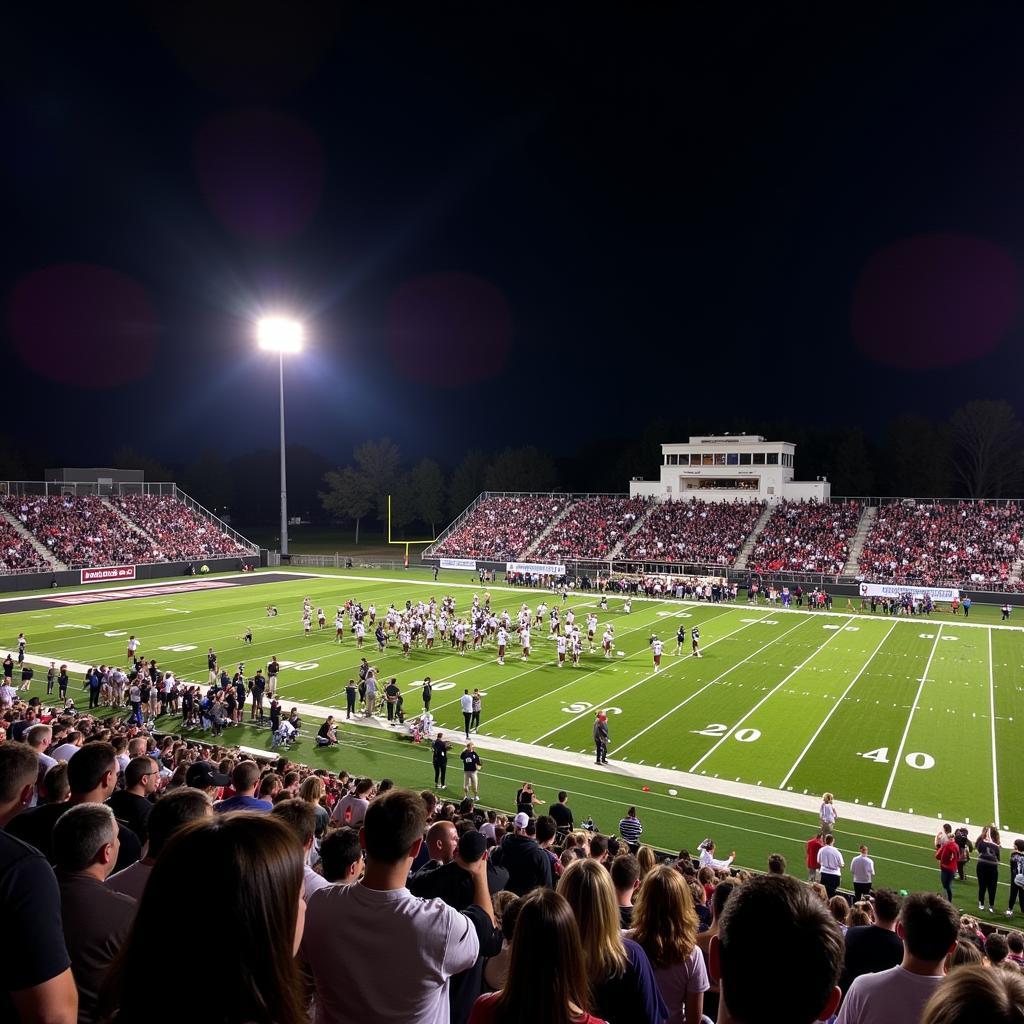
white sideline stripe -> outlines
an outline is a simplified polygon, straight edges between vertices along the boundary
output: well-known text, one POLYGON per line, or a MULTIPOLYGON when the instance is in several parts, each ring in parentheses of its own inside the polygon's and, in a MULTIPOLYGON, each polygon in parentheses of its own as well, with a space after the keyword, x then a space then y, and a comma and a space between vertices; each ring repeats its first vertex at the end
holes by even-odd
MULTIPOLYGON (((617 763, 612 758, 616 779, 629 778, 690 790, 698 797, 710 793, 747 800, 762 806, 781 807, 816 815, 821 800, 816 796, 778 790, 706 776, 695 776, 686 772, 629 763, 617 763)), ((937 819, 860 804, 847 804, 842 810, 844 820, 911 832, 930 837, 934 836, 937 819)), ((532 758, 554 765, 589 768, 591 755, 474 734, 474 745, 481 750, 490 750, 513 756, 532 758)), ((300 714, 320 718, 332 713, 340 724, 376 729, 386 733, 393 732, 386 722, 362 717, 346 720, 344 709, 288 701, 288 705, 298 708, 300 714)), ((49 659, 42 656, 26 654, 26 661, 38 665, 48 665, 49 659)), ((186 739, 211 746, 215 745, 211 737, 187 735, 186 739)), ((71 671, 84 672, 88 666, 82 663, 65 662, 71 671)), ((1024 835, 1004 832, 1003 836, 1008 844, 1024 835)), ((231 746, 230 735, 224 735, 220 745, 231 746)), ((408 759, 408 755, 395 752, 387 755, 408 759)), ((678 817, 691 817, 666 810, 664 813, 678 817)), ((738 830, 754 832, 758 830, 735 826, 738 830)), ((424 761, 424 770, 429 773, 429 762, 424 761)))
POLYGON ((780 789, 784 789, 797 768, 833 715, 845 699, 853 687, 859 680, 895 628, 896 623, 894 622, 861 668, 825 717, 778 787, 780 789))
POLYGON ((805 623, 799 622, 767 643, 753 651, 747 656, 724 671, 719 675, 705 684, 674 707, 624 742, 615 747, 616 756, 627 746, 653 728, 741 665, 761 653, 768 647, 787 636, 795 630, 801 628, 805 623))
POLYGON ((932 649, 925 666, 916 695, 911 707, 897 753, 893 761, 893 767, 881 804, 882 809, 886 807, 907 740, 914 715, 917 708, 927 678, 931 663, 938 646, 944 624, 940 624, 935 636, 932 649))
POLYGON ((994 693, 994 668, 992 646, 992 635, 991 630, 988 635, 990 710, 991 732, 993 793, 994 805, 994 816, 993 820, 997 825, 1001 824, 999 805, 999 799, 997 765, 996 728, 994 693))
POLYGON ((806 658, 726 731, 720 739, 691 767, 690 771, 693 772, 709 757, 755 712, 768 700, 787 682, 800 671, 815 657, 834 640, 842 634, 842 629, 835 631, 806 658))
MULTIPOLYGON (((572 716, 561 725, 532 741, 533 745, 538 743, 576 721, 593 710, 592 706, 585 711, 572 716)), ((605 704, 618 698, 653 678, 660 675, 660 672, 652 672, 632 685, 605 699, 600 703, 605 704)), ((744 624, 706 645, 705 649, 709 648, 740 631, 753 625, 762 620, 758 619, 744 624)), ((675 666, 670 665, 666 667, 666 672, 675 666)), ((684 660, 675 664, 684 664, 684 660)), ((761 618, 768 618, 767 614, 761 618)))

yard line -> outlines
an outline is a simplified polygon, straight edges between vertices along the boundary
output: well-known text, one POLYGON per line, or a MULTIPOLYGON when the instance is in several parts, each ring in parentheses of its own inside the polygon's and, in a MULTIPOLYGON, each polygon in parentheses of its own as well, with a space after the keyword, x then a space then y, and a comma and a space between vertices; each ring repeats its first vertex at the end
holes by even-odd
MULTIPOLYGON (((571 717, 561 725, 530 742, 534 744, 538 743, 576 721, 593 710, 592 706, 585 711, 571 717)), ((606 703, 620 697, 653 678, 662 673, 652 672, 635 683, 605 699, 602 703, 606 703)), ((759 619, 744 624, 721 637, 705 645, 703 649, 705 650, 744 629, 770 616, 773 612, 768 612, 759 619)), ((731 610, 739 610, 735 605, 731 610)), ((670 665, 666 669, 670 670, 674 666, 670 665)), ((687 659, 676 664, 686 663, 687 659)))
POLYGON ((830 710, 821 723, 780 784, 778 788, 784 789, 797 768, 830 719, 854 686, 859 680, 895 628, 898 620, 894 620, 892 624, 879 643, 843 693, 830 710))
POLYGON ((897 770, 901 760, 913 718, 935 653, 939 642, 944 624, 940 624, 936 633, 932 648, 925 666, 915 698, 912 704, 901 740, 898 751, 893 761, 893 767, 880 807, 886 808, 897 770))
POLYGON ((764 651, 767 647, 789 635, 790 633, 806 624, 806 620, 802 620, 764 645, 756 649, 740 661, 729 667, 718 676, 708 682, 667 712, 623 743, 615 747, 616 756, 625 747, 657 725, 730 673, 738 667, 764 651))
POLYGON ((997 826, 1001 823, 999 808, 996 739, 996 724, 994 694, 994 678, 992 644, 992 631, 988 630, 988 637, 990 708, 991 736, 992 756, 992 774, 994 797, 994 814, 993 821, 997 826))
MULTIPOLYGON (((713 753, 759 708, 787 682, 812 660, 822 649, 843 633, 843 626, 836 630, 803 661, 760 700, 734 724, 727 731, 689 770, 692 773, 713 753)), ((852 615, 846 621, 845 625, 852 621, 852 615)))

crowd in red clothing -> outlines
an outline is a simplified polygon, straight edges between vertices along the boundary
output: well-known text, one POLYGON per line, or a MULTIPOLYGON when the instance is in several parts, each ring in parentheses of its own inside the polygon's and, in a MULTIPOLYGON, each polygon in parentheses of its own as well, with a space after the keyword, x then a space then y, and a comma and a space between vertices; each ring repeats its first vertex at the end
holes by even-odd
POLYGON ((630 498, 603 496, 582 498, 573 504, 563 517, 543 540, 533 554, 538 561, 555 562, 577 559, 601 559, 609 557, 616 546, 629 532, 647 509, 650 500, 640 497, 630 498))
POLYGON ((436 555, 442 557, 465 557, 501 561, 518 559, 561 512, 571 499, 566 496, 548 497, 524 496, 487 498, 479 503, 464 523, 441 542, 435 550, 436 555))
POLYGON ((142 495, 112 497, 111 502, 156 541, 158 546, 148 561, 179 561, 237 554, 251 550, 179 501, 170 497, 142 495))
POLYGON ((32 545, 6 522, 0 522, 0 574, 8 574, 36 569, 42 570, 48 567, 44 558, 32 545))
POLYGON ((997 505, 983 502, 892 504, 881 507, 860 557, 860 573, 868 578, 912 582, 928 585, 1002 585, 1006 583, 1012 564, 1017 557, 1024 523, 1024 513, 1018 504, 997 505))
POLYGON ((854 501, 834 504, 809 501, 782 501, 776 507, 754 546, 751 562, 756 572, 805 571, 841 574, 848 558, 851 543, 863 510, 861 505, 854 501))
POLYGON ((730 566, 735 561, 740 549, 764 510, 764 503, 739 501, 725 502, 705 502, 692 499, 688 501, 666 501, 656 506, 648 515, 636 533, 629 537, 622 551, 622 557, 627 559, 668 562, 687 562, 730 566))

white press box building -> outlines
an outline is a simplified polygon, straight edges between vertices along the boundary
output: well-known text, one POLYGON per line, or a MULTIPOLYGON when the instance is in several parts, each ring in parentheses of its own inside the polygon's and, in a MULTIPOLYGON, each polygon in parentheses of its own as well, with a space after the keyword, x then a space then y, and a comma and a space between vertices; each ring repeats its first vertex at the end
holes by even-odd
POLYGON ((781 500, 813 500, 825 502, 830 501, 830 484, 824 477, 814 481, 795 481, 794 476, 795 444, 783 441, 769 441, 758 435, 726 435, 691 436, 686 443, 663 443, 660 480, 631 480, 629 490, 631 496, 653 496, 663 500, 687 500, 693 498, 708 501, 744 500, 774 502, 781 500))

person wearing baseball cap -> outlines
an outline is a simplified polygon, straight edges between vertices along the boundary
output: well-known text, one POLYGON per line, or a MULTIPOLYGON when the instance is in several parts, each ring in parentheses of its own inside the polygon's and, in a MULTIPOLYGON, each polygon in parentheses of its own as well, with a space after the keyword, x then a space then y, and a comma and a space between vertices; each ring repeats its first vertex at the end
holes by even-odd
POLYGON ((216 797, 216 789, 229 785, 230 777, 224 773, 218 771, 212 763, 204 760, 195 762, 188 767, 186 774, 186 786, 201 790, 209 794, 212 798, 216 797))
POLYGON ((593 729, 593 736, 595 747, 596 764, 607 764, 609 737, 607 713, 597 712, 593 729))
POLYGON ((505 837, 501 844, 492 852, 492 861, 509 872, 507 888, 521 897, 539 886, 551 887, 553 883, 552 861, 530 833, 531 823, 529 816, 520 811, 513 820, 514 834, 505 837))

